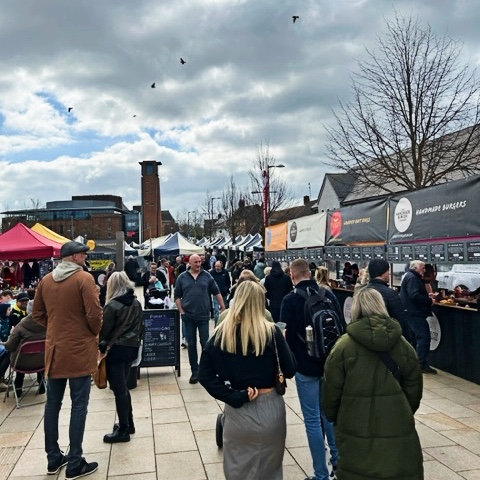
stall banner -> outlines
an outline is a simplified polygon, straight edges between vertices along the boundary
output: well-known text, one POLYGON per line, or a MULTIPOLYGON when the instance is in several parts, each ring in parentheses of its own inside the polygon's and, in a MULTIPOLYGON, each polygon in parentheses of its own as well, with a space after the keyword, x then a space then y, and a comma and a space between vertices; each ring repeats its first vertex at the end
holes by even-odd
POLYGON ((287 249, 301 248, 325 246, 326 215, 325 211, 317 214, 301 217, 293 220, 289 220, 288 222, 287 249))
POLYGON ((265 251, 282 251, 286 249, 287 225, 287 221, 282 223, 266 227, 265 230, 265 251))
POLYGON ((464 238, 480 236, 480 218, 478 214, 478 207, 480 203, 480 174, 468 178, 412 192, 391 196, 389 203, 389 236, 388 243, 419 242, 427 240, 454 238, 464 238))
POLYGON ((326 245, 345 244, 343 245, 366 243, 377 243, 386 241, 387 225, 387 199, 383 198, 377 200, 346 206, 336 210, 328 211, 326 245))

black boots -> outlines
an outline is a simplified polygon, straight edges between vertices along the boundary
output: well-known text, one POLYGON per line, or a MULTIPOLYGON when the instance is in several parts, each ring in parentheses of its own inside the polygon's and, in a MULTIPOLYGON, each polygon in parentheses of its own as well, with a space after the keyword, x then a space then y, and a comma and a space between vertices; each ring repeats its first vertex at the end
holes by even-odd
POLYGON ((129 426, 120 426, 120 424, 118 429, 114 428, 113 432, 104 436, 103 441, 106 443, 114 443, 129 442, 130 440, 129 426))

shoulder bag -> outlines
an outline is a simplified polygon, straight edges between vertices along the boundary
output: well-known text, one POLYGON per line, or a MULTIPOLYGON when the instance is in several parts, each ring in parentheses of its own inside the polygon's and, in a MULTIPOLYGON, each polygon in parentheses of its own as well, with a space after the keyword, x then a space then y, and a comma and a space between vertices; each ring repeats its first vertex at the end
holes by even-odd
POLYGON ((112 345, 114 345, 121 333, 123 333, 124 328, 130 320, 133 314, 134 308, 133 308, 135 303, 132 303, 126 316, 122 323, 115 332, 107 346, 106 350, 104 354, 99 353, 97 361, 97 368, 92 375, 95 385, 100 389, 105 389, 107 385, 106 357, 112 345))

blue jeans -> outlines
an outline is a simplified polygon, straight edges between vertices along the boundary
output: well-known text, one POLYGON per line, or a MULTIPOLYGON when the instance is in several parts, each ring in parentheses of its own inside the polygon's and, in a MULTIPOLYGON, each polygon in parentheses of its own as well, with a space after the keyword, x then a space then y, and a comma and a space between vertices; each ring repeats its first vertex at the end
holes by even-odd
MULTIPOLYGON (((215 326, 217 325, 220 313, 220 305, 216 297, 217 296, 212 296, 212 301, 214 316, 214 322, 215 326)), ((223 296, 225 295, 222 294, 223 299, 225 307, 227 304, 227 295, 223 296)))
POLYGON ((188 345, 188 356, 192 374, 197 374, 199 367, 198 363, 197 340, 197 329, 199 334, 201 347, 204 348, 209 336, 209 319, 202 319, 202 320, 183 314, 181 319, 184 321, 186 330, 186 337, 188 345))
POLYGON ((428 323, 426 319, 422 317, 410 317, 409 320, 409 325, 415 337, 417 354, 422 368, 428 367, 428 357, 430 349, 431 337, 430 328, 428 323))
POLYGON ((82 445, 83 441, 91 384, 91 375, 67 379, 48 378, 47 383, 47 398, 45 408, 44 426, 45 440, 45 450, 47 454, 48 463, 51 464, 58 462, 62 454, 58 442, 59 434, 58 430, 59 416, 65 391, 67 380, 69 381, 71 402, 72 406, 71 410, 69 430, 69 439, 70 445, 68 455, 68 469, 74 469, 80 466, 83 453, 82 445))
POLYGON ((295 378, 298 395, 304 419, 308 442, 313 461, 314 472, 316 480, 329 480, 329 474, 326 457, 324 436, 322 426, 324 428, 331 454, 331 461, 332 465, 338 464, 338 451, 336 446, 334 433, 333 424, 328 421, 321 410, 321 399, 322 379, 319 377, 312 377, 303 375, 297 372, 295 378))

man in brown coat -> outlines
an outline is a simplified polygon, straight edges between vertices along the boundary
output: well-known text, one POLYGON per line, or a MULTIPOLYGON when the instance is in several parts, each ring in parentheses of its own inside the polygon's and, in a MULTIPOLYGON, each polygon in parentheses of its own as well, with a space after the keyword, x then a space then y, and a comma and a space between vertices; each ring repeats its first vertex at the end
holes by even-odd
POLYGON ((89 247, 74 241, 62 245, 61 252, 62 262, 38 284, 32 313, 34 320, 46 327, 46 343, 45 374, 47 378, 47 398, 44 421, 45 445, 48 462, 48 474, 56 474, 67 462, 66 479, 75 479, 92 473, 98 469, 97 462, 87 463, 83 456, 82 446, 91 384, 91 374, 97 367, 98 336, 102 322, 102 310, 93 276, 83 270, 89 247), (59 435, 58 431, 59 415, 68 379, 72 403, 69 429, 70 449, 67 458, 59 448, 58 439, 59 435))

